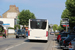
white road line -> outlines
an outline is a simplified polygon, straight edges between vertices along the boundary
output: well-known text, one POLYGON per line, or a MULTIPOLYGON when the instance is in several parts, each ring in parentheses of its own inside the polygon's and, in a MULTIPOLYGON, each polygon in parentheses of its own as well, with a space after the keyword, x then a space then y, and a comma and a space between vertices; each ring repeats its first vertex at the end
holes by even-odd
POLYGON ((21 45, 27 42, 23 42, 23 43, 13 46, 10 47, 4 50, 9 50, 10 49, 21 45))

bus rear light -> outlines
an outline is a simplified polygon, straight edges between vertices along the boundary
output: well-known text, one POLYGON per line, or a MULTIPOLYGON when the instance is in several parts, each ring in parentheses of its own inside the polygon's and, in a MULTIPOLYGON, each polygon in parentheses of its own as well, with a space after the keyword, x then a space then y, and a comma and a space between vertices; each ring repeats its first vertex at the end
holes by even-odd
POLYGON ((46 31, 46 38, 48 35, 48 31, 46 31))
POLYGON ((30 31, 28 31, 28 36, 30 36, 30 31))

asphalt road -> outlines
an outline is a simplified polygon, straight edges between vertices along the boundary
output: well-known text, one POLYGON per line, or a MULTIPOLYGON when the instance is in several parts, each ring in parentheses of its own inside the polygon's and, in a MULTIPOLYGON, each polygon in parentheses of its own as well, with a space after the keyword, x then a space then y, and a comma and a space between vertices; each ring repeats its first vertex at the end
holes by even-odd
POLYGON ((34 41, 30 42, 26 37, 26 39, 22 38, 17 39, 15 38, 5 38, 7 39, 3 38, 5 39, 0 39, 0 50, 53 50, 53 48, 52 48, 54 45, 53 41, 54 35, 49 35, 49 39, 47 43, 44 41, 34 41))

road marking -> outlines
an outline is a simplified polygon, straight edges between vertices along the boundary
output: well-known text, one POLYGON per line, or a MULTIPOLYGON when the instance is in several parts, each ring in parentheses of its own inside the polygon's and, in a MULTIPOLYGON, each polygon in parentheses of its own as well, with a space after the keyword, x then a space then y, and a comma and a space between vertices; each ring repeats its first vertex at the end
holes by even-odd
POLYGON ((10 49, 21 45, 27 42, 23 42, 23 43, 13 46, 10 47, 4 50, 9 50, 10 49))

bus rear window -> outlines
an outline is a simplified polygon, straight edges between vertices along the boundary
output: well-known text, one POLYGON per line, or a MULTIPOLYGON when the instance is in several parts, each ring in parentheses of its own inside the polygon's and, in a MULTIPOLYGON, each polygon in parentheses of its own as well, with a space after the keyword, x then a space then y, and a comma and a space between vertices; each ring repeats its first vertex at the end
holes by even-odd
POLYGON ((46 29, 46 26, 47 22, 43 21, 30 21, 30 25, 31 29, 46 29))

